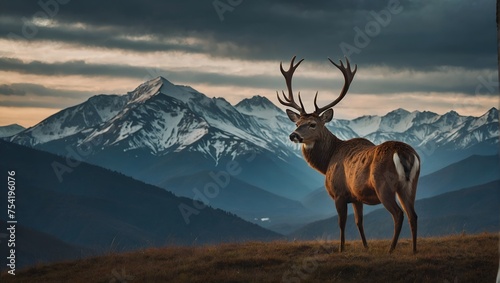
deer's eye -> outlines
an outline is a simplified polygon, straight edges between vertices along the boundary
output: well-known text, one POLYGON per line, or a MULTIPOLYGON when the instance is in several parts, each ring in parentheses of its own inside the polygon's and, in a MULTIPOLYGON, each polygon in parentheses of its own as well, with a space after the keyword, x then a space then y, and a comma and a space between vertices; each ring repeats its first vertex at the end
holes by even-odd
POLYGON ((316 128, 316 123, 312 123, 308 126, 313 129, 316 128))

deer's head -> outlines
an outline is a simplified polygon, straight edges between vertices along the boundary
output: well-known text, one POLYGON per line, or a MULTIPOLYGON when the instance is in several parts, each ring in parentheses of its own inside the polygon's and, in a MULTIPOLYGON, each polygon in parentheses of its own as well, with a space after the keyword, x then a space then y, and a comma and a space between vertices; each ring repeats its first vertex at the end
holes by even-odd
POLYGON ((332 108, 341 101, 346 94, 357 70, 357 66, 352 70, 348 59, 346 59, 346 67, 341 60, 339 66, 329 58, 327 59, 340 70, 343 74, 345 81, 342 91, 338 98, 324 107, 318 107, 317 102, 317 91, 314 99, 315 111, 311 113, 307 113, 302 102, 299 91, 298 97, 300 106, 294 101, 294 97, 292 89, 292 80, 293 74, 303 60, 301 60, 296 64, 294 64, 296 56, 294 56, 291 61, 289 69, 286 72, 283 68, 282 63, 280 63, 280 69, 285 79, 288 91, 288 97, 282 90, 283 100, 282 100, 277 92, 278 99, 281 104, 293 108, 299 112, 295 112, 289 109, 286 110, 289 119, 297 125, 297 128, 290 135, 290 139, 294 142, 299 143, 303 143, 307 146, 315 143, 324 133, 324 131, 328 131, 325 124, 332 120, 334 112, 332 108))

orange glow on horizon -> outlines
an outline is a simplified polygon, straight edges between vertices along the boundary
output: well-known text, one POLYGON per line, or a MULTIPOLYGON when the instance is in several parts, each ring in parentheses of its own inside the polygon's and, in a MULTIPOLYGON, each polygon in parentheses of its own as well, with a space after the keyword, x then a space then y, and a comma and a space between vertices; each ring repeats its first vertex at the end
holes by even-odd
POLYGON ((43 120, 48 117, 60 111, 62 109, 46 108, 24 107, 8 107, 0 106, 0 126, 4 126, 12 124, 18 124, 22 126, 27 128, 35 125, 43 120))

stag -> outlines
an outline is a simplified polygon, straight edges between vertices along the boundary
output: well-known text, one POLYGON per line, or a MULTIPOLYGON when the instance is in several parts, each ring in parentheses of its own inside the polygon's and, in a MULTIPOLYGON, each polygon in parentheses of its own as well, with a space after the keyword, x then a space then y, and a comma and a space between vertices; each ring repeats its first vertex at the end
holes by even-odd
POLYGON ((288 97, 282 90, 283 100, 277 92, 279 102, 283 105, 295 109, 298 113, 289 109, 285 110, 289 118, 297 127, 289 136, 291 141, 302 144, 302 154, 310 166, 325 175, 325 186, 329 194, 334 201, 338 215, 340 231, 340 252, 344 251, 345 241, 345 230, 348 203, 352 203, 356 223, 364 247, 368 248, 363 226, 363 204, 374 205, 382 203, 392 216, 394 223, 394 232, 389 252, 393 251, 397 244, 404 217, 403 211, 396 201, 396 195, 408 218, 412 234, 413 252, 417 252, 417 215, 414 208, 415 197, 420 169, 420 158, 414 149, 407 144, 396 141, 390 141, 377 145, 364 138, 355 138, 348 140, 342 140, 338 138, 326 128, 325 124, 332 120, 334 112, 332 108, 340 102, 346 94, 357 70, 357 64, 352 71, 348 58, 345 65, 340 59, 340 66, 328 58, 330 62, 342 72, 345 81, 341 93, 334 101, 323 107, 318 107, 317 102, 318 91, 314 98, 315 111, 307 114, 302 102, 299 91, 298 97, 300 106, 295 102, 292 87, 292 78, 295 71, 303 59, 294 65, 295 55, 291 61, 289 69, 285 72, 281 62, 280 69, 285 79, 288 92, 288 97))

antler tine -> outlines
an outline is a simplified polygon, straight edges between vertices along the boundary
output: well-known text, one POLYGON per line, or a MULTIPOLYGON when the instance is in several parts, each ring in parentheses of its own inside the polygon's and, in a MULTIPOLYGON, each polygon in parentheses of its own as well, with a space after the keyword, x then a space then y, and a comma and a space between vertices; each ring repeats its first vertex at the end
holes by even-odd
POLYGON ((304 112, 305 114, 305 111, 306 113, 305 108, 301 99, 300 92, 298 94, 299 101, 301 108, 304 112))
POLYGON ((328 59, 329 61, 339 69, 342 73, 344 77, 345 82, 341 92, 338 98, 324 107, 318 107, 316 102, 317 100, 317 92, 314 101, 315 109, 315 113, 319 115, 320 114, 326 110, 334 106, 340 102, 344 97, 347 93, 348 90, 357 70, 357 66, 356 64, 354 70, 351 69, 350 63, 348 59, 346 57, 346 65, 345 67, 341 59, 340 61, 340 65, 339 65, 334 62, 329 58, 328 59))
POLYGON ((289 69, 286 71, 283 69, 282 62, 280 64, 280 69, 285 79, 288 91, 288 98, 282 90, 282 94, 285 101, 281 100, 278 91, 277 96, 279 102, 283 105, 291 107, 297 110, 302 114, 306 113, 305 109, 300 97, 300 92, 299 97, 300 106, 295 102, 293 97, 292 82, 292 78, 295 71, 300 64, 304 59, 302 59, 296 64, 294 64, 296 57, 295 55, 291 60, 289 69))
POLYGON ((319 110, 317 109, 319 109, 317 105, 317 102, 318 90, 315 95, 314 100, 315 110, 316 108, 315 112, 319 110))

